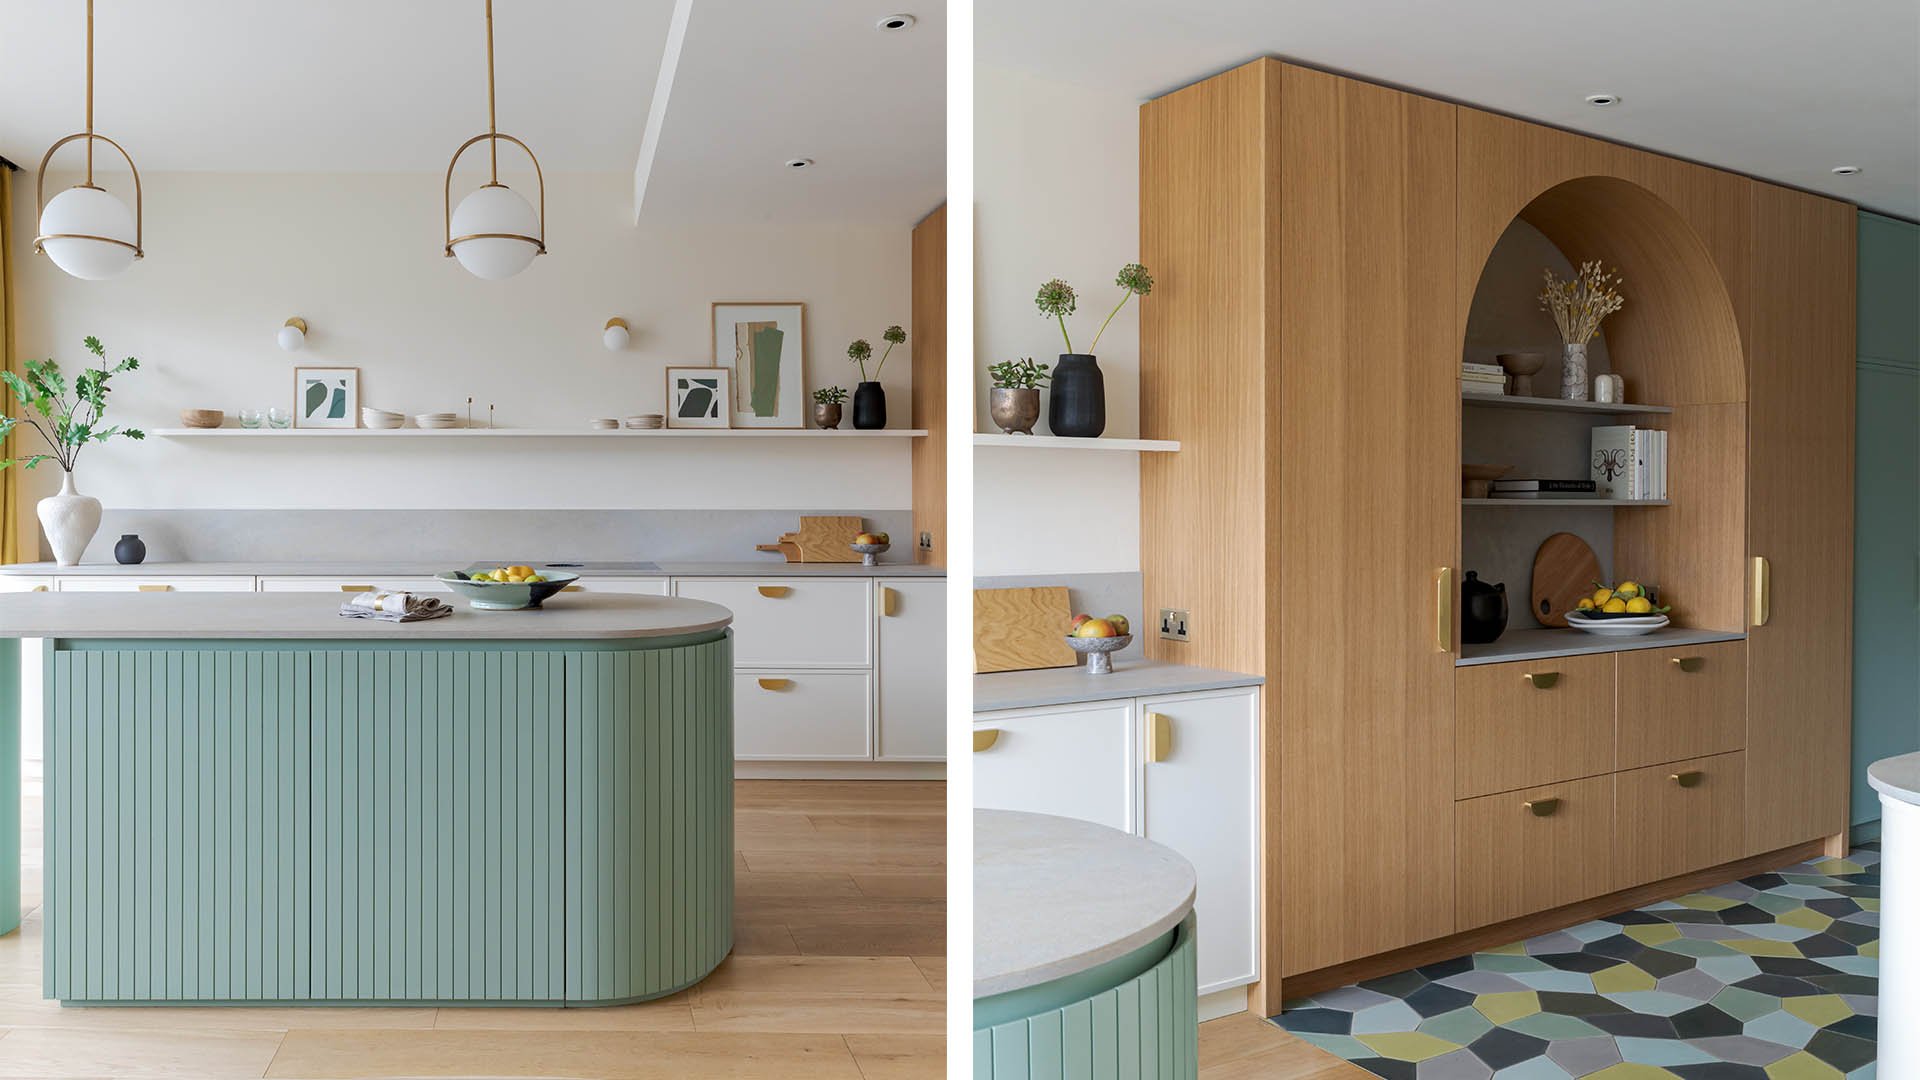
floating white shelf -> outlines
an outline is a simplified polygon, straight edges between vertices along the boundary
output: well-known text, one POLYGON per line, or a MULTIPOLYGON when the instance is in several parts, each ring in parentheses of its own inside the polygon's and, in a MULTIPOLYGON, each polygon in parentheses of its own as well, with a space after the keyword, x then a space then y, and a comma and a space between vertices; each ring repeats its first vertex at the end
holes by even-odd
POLYGON ((1604 403, 1573 401, 1561 399, 1462 393, 1461 398, 1463 405, 1472 407, 1495 408, 1602 415, 1657 414, 1671 414, 1673 410, 1668 406, 1646 404, 1604 403))
POLYGON ((568 439, 578 438, 639 440, 667 438, 755 438, 820 440, 925 437, 925 429, 820 430, 816 429, 682 429, 622 430, 517 428, 383 429, 354 428, 329 429, 319 428, 257 429, 225 427, 208 429, 180 428, 150 430, 149 435, 161 438, 228 438, 270 440, 308 438, 332 439, 355 438, 523 438, 568 439))
POLYGON ((1126 438, 1084 438, 974 433, 974 446, 1007 447, 1047 450, 1173 452, 1180 450, 1179 441, 1126 438))
POLYGON ((1461 498, 1462 507, 1492 507, 1526 509, 1565 508, 1574 507, 1581 508, 1662 507, 1670 505, 1669 500, 1562 497, 1543 497, 1539 498, 1461 498))

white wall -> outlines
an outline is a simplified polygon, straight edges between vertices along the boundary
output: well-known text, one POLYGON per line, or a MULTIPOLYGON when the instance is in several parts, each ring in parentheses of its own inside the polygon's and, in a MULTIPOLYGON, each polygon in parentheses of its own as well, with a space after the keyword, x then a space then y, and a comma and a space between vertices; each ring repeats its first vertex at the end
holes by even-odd
MULTIPOLYGON (((975 110, 976 237, 975 241, 976 431, 995 432, 987 412, 987 364, 1028 355, 1050 365, 1064 348, 1057 325, 1037 312, 1033 296, 1044 281, 1058 276, 1074 286, 1080 298, 1078 314, 1068 322, 1077 352, 1084 349, 1121 294, 1113 279, 1120 267, 1138 259, 1138 103, 1128 98, 1037 78, 1025 73, 983 65, 976 69, 975 110)), ((979 575, 1139 571, 1138 459, 1134 454, 981 449, 975 451, 975 571, 979 575)), ((1138 303, 1136 299, 1108 326, 1096 349, 1107 386, 1108 436, 1138 435, 1138 303)))
MULTIPOLYGON (((910 319, 910 240, 906 229, 853 226, 633 227, 629 175, 563 174, 548 177, 548 253, 513 280, 482 282, 442 256, 441 176, 405 174, 172 174, 145 176, 147 258, 117 280, 90 283, 69 278, 27 248, 35 231, 31 179, 16 186, 18 349, 21 360, 53 356, 70 368, 86 359, 80 339, 99 335, 113 357, 138 355, 142 369, 116 379, 111 419, 148 427, 178 427, 179 409, 291 406, 295 365, 358 365, 363 404, 409 412, 464 410, 470 394, 480 419, 491 401, 499 426, 584 428, 587 418, 663 411, 665 365, 708 363, 711 300, 805 301, 808 387, 857 382, 845 343, 910 319), (276 348, 274 333, 293 314, 310 323, 309 347, 291 355, 276 348), (612 354, 600 344, 602 324, 617 314, 633 325, 634 345, 612 354)), ((153 438, 88 447, 76 475, 81 490, 115 507, 664 508, 909 507, 908 440, 817 442, 696 440, 640 443, 551 440, 180 441, 153 438)), ((885 368, 892 425, 907 426, 911 363, 903 346, 885 368)), ((29 499, 58 486, 58 469, 29 472, 29 499)))

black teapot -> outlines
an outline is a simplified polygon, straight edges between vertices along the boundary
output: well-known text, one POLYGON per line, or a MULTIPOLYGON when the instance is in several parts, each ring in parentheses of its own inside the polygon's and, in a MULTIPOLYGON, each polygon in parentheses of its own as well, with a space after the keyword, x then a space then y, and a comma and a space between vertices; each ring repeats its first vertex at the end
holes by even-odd
POLYGON ((1503 634, 1508 622, 1509 610, 1504 583, 1490 585, 1478 579, 1476 571, 1468 570, 1461 587, 1462 639, 1467 644, 1487 644, 1495 641, 1503 634))

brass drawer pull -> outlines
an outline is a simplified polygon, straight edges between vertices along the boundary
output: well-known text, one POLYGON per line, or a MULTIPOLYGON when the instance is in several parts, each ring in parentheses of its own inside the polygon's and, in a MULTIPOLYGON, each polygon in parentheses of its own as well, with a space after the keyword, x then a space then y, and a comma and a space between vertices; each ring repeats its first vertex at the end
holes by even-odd
POLYGON ((1148 712, 1146 716, 1147 726, 1147 737, 1146 758, 1149 763, 1158 763, 1168 761, 1173 751, 1173 731, 1171 718, 1162 713, 1148 712))
POLYGON ((1560 799, 1555 797, 1524 801, 1523 806, 1537 817, 1547 817, 1553 815, 1560 805, 1560 799))
POLYGON ((1684 770, 1670 775, 1670 780, 1685 788, 1697 787, 1705 775, 1699 770, 1684 770))
POLYGON ((563 592, 575 592, 582 591, 584 587, 576 584, 563 586, 561 590, 563 592))
POLYGON ((358 593, 371 592, 375 591, 374 585, 353 585, 343 584, 339 586, 339 590, 344 593, 358 593))
POLYGON ((1536 690, 1547 690, 1553 688, 1557 683, 1559 672, 1538 672, 1536 673, 1527 673, 1523 676, 1536 690))
POLYGON ((898 591, 885 585, 878 585, 877 590, 880 613, 883 617, 892 617, 896 615, 898 591))
POLYGON ((49 590, 48 586, 44 585, 37 585, 32 588, 31 591, 36 592, 48 592, 49 590))
POLYGON ((1700 671, 1704 664, 1704 660, 1700 657, 1695 656, 1691 657, 1673 657, 1672 661, 1680 671, 1687 673, 1694 673, 1700 671))
POLYGON ((973 752, 978 753, 990 750, 996 745, 1001 733, 999 729, 992 729, 978 729, 973 732, 973 752))
POLYGON ((173 586, 169 584, 141 584, 137 586, 138 591, 145 592, 168 592, 173 591, 173 586))
POLYGON ((1453 568, 1441 567, 1435 575, 1435 588, 1436 614, 1435 633, 1436 651, 1444 653, 1453 652, 1452 634, 1454 619, 1453 605, 1455 592, 1453 582, 1453 568))
POLYGON ((1770 568, 1768 560, 1763 556, 1753 556, 1751 560, 1750 589, 1750 597, 1749 602, 1752 627, 1766 626, 1770 619, 1770 568))
POLYGON ((777 585, 762 585, 757 587, 759 594, 766 598, 775 599, 783 598, 789 595, 792 587, 777 585))
POLYGON ((786 678, 777 678, 769 677, 756 679, 758 684, 763 690, 774 692, 781 692, 790 688, 793 680, 786 678))

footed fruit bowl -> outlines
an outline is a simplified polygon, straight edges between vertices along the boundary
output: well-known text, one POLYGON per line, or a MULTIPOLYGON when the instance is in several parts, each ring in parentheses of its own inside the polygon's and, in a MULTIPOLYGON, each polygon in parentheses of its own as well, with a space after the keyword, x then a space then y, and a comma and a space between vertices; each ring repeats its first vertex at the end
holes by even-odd
POLYGON ((1067 637, 1066 642, 1071 649, 1087 657, 1087 674, 1092 675, 1110 674, 1113 670, 1110 654, 1126 648, 1133 640, 1131 633, 1107 637, 1067 637))
POLYGON ((580 575, 556 571, 541 574, 542 581, 501 581, 479 580, 465 571, 447 571, 435 576, 451 590, 466 598, 472 608, 480 610, 519 610, 540 608, 546 600, 577 581, 580 575))
POLYGON ((862 566, 877 566, 877 556, 884 553, 890 549, 890 543, 855 543, 849 545, 850 549, 862 556, 862 566))

